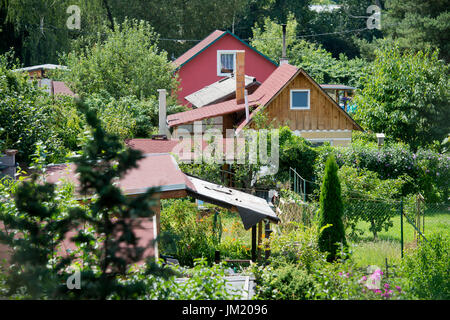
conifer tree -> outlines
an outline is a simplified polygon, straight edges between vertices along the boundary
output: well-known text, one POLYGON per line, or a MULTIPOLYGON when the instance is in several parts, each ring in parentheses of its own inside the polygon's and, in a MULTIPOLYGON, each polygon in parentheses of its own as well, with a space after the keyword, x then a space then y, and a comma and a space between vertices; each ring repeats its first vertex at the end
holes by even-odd
MULTIPOLYGON (((26 297, 59 299, 63 298, 106 299, 112 296, 126 299, 137 298, 146 291, 143 281, 124 282, 120 281, 133 263, 141 261, 145 248, 139 246, 134 230, 140 227, 139 218, 149 218, 152 214, 151 208, 155 205, 153 195, 156 190, 152 189, 135 198, 126 197, 115 183, 117 179, 124 176, 128 170, 137 167, 137 162, 143 157, 140 151, 125 148, 118 137, 105 132, 95 112, 91 110, 83 103, 79 102, 79 110, 85 114, 87 122, 91 129, 92 137, 84 147, 81 156, 73 159, 79 178, 79 193, 87 197, 88 203, 69 206, 61 205, 61 197, 54 184, 39 182, 38 175, 34 175, 30 181, 22 181, 9 190, 14 200, 0 204, 0 217, 9 232, 0 232, 0 240, 13 249, 12 261, 8 283, 11 295, 16 294, 25 287, 26 297), (75 230, 78 225, 83 225, 72 239, 79 246, 79 255, 71 255, 65 258, 57 258, 57 246, 65 238, 70 230, 75 230), (66 281, 71 274, 69 267, 76 259, 81 259, 82 263, 80 272, 81 290, 71 290, 66 285, 66 281)), ((12 197, 2 192, 3 197, 12 197)))
POLYGON ((336 259, 340 244, 346 246, 345 231, 342 220, 343 212, 343 203, 341 195, 341 187, 338 175, 338 167, 334 157, 332 155, 328 157, 326 164, 323 181, 321 188, 320 201, 320 214, 319 223, 320 233, 318 241, 320 250, 327 253, 327 260, 332 261, 336 259))

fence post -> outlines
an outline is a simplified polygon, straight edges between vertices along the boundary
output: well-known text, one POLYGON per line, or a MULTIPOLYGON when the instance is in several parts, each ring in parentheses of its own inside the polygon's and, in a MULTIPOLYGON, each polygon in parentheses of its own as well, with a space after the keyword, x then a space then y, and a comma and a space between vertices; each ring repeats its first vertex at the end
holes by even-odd
POLYGON ((221 260, 220 256, 220 252, 219 250, 215 250, 215 263, 218 264, 219 264, 221 260))
POLYGON ((306 204, 306 181, 303 177, 303 200, 306 204))
POLYGON ((403 236, 403 199, 401 199, 400 206, 400 219, 401 237, 401 258, 403 258, 404 241, 403 236))
POLYGON ((388 263, 388 259, 386 256, 385 260, 386 274, 386 278, 389 278, 388 263))

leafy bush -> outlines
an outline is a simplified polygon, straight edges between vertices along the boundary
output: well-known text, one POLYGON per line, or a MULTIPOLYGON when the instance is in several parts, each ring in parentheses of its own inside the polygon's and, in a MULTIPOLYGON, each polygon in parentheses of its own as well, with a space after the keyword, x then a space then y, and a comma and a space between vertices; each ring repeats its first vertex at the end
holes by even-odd
MULTIPOLYGON (((189 269, 185 269, 181 267, 172 265, 163 269, 165 277, 163 277, 153 274, 144 269, 133 271, 129 273, 123 283, 128 284, 141 281, 145 282, 145 293, 137 298, 139 299, 152 300, 231 300, 239 298, 241 293, 230 288, 225 278, 225 271, 226 265, 222 264, 214 264, 208 268, 206 259, 195 259, 193 268, 189 269), (182 277, 183 281, 178 278, 182 277)), ((120 296, 112 296, 111 299, 120 299, 120 296)))
POLYGON ((306 271, 295 264, 285 264, 274 268, 270 266, 266 267, 254 268, 254 272, 256 279, 257 286, 255 299, 260 299, 265 300, 269 299, 282 300, 306 300, 310 296, 310 292, 314 289, 314 278, 306 271))
POLYGON ((339 171, 339 176, 342 183, 342 190, 344 202, 344 223, 346 228, 351 227, 353 236, 357 231, 357 225, 359 221, 365 221, 371 224, 369 229, 373 234, 375 240, 379 231, 383 230, 387 231, 393 225, 391 218, 399 212, 399 202, 395 201, 401 194, 402 186, 407 182, 408 176, 403 180, 402 178, 381 180, 376 173, 365 169, 359 169, 343 165, 339 171))
POLYGON ((316 224, 310 227, 305 226, 297 222, 290 222, 292 228, 282 230, 280 233, 272 233, 269 240, 268 239, 271 252, 270 259, 271 264, 275 265, 282 264, 297 264, 297 266, 310 272, 315 262, 318 259, 322 260, 324 255, 319 251, 318 242, 318 229, 316 224))
POLYGON ((442 202, 446 201, 449 195, 450 167, 450 157, 446 154, 441 154, 431 150, 421 149, 414 153, 407 145, 400 143, 391 143, 379 149, 373 144, 357 143, 351 145, 345 148, 335 148, 327 146, 316 148, 319 152, 314 168, 315 174, 319 182, 323 173, 325 162, 329 154, 334 153, 339 168, 345 165, 360 169, 364 169, 376 172, 381 180, 402 178, 405 182, 401 190, 403 196, 420 192, 423 194, 427 202, 442 202))
POLYGON ((73 103, 65 98, 52 100, 48 94, 29 81, 27 76, 9 70, 5 57, 1 55, 0 62, 0 129, 0 139, 2 148, 18 149, 17 161, 28 163, 38 142, 42 141, 47 147, 49 162, 57 162, 64 158, 68 152, 75 144, 74 139, 80 131, 80 120, 73 103))
POLYGON ((382 270, 378 268, 372 271, 366 271, 356 268, 352 260, 345 253, 341 253, 341 259, 336 263, 324 263, 318 260, 318 264, 312 275, 314 280, 315 286, 314 290, 311 292, 310 299, 327 300, 376 300, 403 299, 405 296, 403 289, 394 282, 383 276, 382 270))
POLYGON ((446 236, 439 234, 434 234, 428 238, 429 242, 422 242, 417 249, 413 249, 406 254, 402 262, 402 276, 406 281, 406 287, 410 298, 415 299, 446 300, 450 299, 450 280, 449 276, 450 270, 450 239, 446 236))
POLYGON ((186 200, 166 200, 161 210, 161 235, 160 248, 163 253, 175 256, 182 265, 193 266, 195 258, 204 258, 211 264, 214 260, 215 247, 218 242, 214 231, 213 222, 213 217, 207 215, 202 217, 199 214, 196 204, 186 200))
POLYGON ((280 127, 279 138, 280 147, 279 154, 279 171, 275 178, 281 181, 288 181, 289 177, 289 167, 295 168, 300 175, 304 178, 310 180, 314 179, 314 163, 318 154, 308 141, 301 137, 294 135, 292 131, 287 127, 280 127))
POLYGON ((219 250, 221 254, 221 259, 251 259, 251 249, 248 243, 246 243, 243 239, 237 238, 226 238, 221 240, 220 244, 217 246, 217 250, 219 250))

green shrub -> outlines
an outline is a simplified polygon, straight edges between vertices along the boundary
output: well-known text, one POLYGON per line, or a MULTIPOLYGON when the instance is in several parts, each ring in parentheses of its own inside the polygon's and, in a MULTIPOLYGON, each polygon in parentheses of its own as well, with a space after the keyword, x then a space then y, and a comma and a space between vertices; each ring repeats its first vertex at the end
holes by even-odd
POLYGON ((295 168, 300 175, 304 178, 310 180, 314 179, 314 163, 318 153, 311 145, 308 141, 301 137, 294 135, 292 131, 286 126, 280 128, 279 137, 280 148, 279 153, 279 170, 276 178, 281 181, 288 181, 289 177, 289 167, 295 168))
POLYGON ((410 180, 409 176, 402 177, 395 179, 388 179, 384 180, 380 179, 377 173, 364 169, 359 169, 349 166, 343 165, 339 171, 339 177, 341 182, 344 205, 344 223, 346 228, 351 228, 352 235, 356 235, 358 222, 363 221, 370 223, 369 229, 373 234, 376 240, 377 234, 384 229, 386 231, 393 226, 392 217, 399 212, 399 204, 398 199, 401 195, 401 190, 404 184, 410 180))
POLYGON ((317 265, 312 274, 315 287, 311 292, 310 299, 319 300, 377 300, 400 299, 405 298, 405 294, 402 288, 398 285, 396 278, 394 281, 385 277, 383 271, 377 267, 375 270, 363 270, 356 268, 351 258, 341 251, 341 256, 337 263, 329 263, 318 260, 317 265))
POLYGON ((242 239, 238 238, 224 238, 217 247, 221 254, 221 259, 251 259, 251 249, 249 245, 242 239))
POLYGON ((431 150, 421 149, 414 153, 407 145, 400 143, 389 143, 380 149, 376 145, 368 143, 357 142, 345 148, 339 148, 324 146, 317 148, 318 152, 317 160, 314 165, 315 176, 319 181, 323 174, 326 160, 329 154, 334 154, 339 167, 346 166, 350 166, 359 169, 365 169, 377 173, 381 180, 403 178, 407 176, 410 177, 402 187, 402 195, 415 194, 421 192, 428 202, 441 202, 446 201, 449 195, 450 167, 450 157, 446 154, 442 154, 431 150))
POLYGON ((450 299, 450 239, 446 236, 439 234, 433 234, 433 236, 428 238, 429 242, 422 242, 417 249, 414 249, 406 254, 402 262, 402 277, 406 279, 406 286, 410 298, 417 299, 442 300, 446 300, 450 299))
POLYGON ((286 263, 291 264, 297 264, 299 268, 311 271, 315 260, 322 260, 324 255, 319 251, 318 242, 318 229, 316 225, 308 227, 296 222, 290 222, 291 228, 286 228, 280 233, 272 233, 269 240, 271 253, 270 262, 274 265, 282 264, 286 263))
POLYGON ((256 291, 256 295, 255 299, 260 299, 265 300, 269 299, 282 300, 307 300, 311 292, 314 288, 314 284, 313 277, 307 273, 304 269, 299 268, 299 266, 295 264, 285 264, 274 268, 270 266, 266 267, 262 267, 254 269, 257 284, 256 291))
MULTIPOLYGON (((131 283, 139 281, 144 281, 145 285, 145 293, 138 299, 153 300, 232 300, 240 297, 241 292, 236 290, 230 289, 225 278, 225 271, 226 265, 222 264, 218 264, 208 267, 206 259, 195 259, 193 268, 187 270, 178 266, 171 266, 164 269, 166 275, 171 273, 170 277, 160 277, 142 270, 138 270, 130 273, 124 283, 131 283), (177 281, 177 278, 184 278, 184 281, 177 281)), ((113 296, 112 299, 121 299, 117 296, 113 296)))
POLYGON ((200 217, 196 204, 188 200, 166 200, 161 209, 161 235, 160 248, 163 254, 174 255, 179 261, 183 265, 193 266, 195 258, 205 258, 208 262, 212 263, 214 259, 215 248, 217 244, 217 237, 213 230, 213 217, 209 216, 200 217))
POLYGON ((19 73, 13 72, 7 68, 6 58, 0 55, 0 129, 0 139, 2 148, 17 149, 19 152, 17 157, 17 161, 24 162, 28 164, 38 142, 42 141, 47 147, 49 162, 59 162, 65 157, 69 150, 64 147, 73 145, 74 144, 64 139, 70 140, 69 135, 76 134, 78 130, 78 124, 71 126, 68 120, 70 114, 76 114, 74 104, 63 102, 57 99, 53 102, 51 97, 34 83, 28 81, 28 76, 19 73), (63 116, 60 111, 63 105, 68 107, 67 113, 63 116), (66 131, 62 130, 64 127, 66 131))

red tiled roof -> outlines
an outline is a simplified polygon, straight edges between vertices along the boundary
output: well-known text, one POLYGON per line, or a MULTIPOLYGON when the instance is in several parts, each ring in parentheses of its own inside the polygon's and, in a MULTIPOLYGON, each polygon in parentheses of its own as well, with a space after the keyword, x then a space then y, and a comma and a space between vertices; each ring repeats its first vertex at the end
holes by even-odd
POLYGON ((259 101, 259 105, 250 115, 249 120, 244 119, 240 124, 236 130, 236 133, 239 133, 247 124, 253 117, 257 113, 279 93, 290 81, 298 72, 299 70, 298 68, 289 64, 283 64, 276 69, 262 84, 253 94, 255 100, 259 101))
POLYGON ((173 62, 176 66, 177 67, 179 67, 185 63, 190 59, 200 52, 225 33, 225 32, 220 30, 216 30, 213 32, 208 36, 193 47, 187 51, 173 62))
MULTIPOLYGON (((170 153, 177 157, 177 161, 182 162, 186 161, 189 162, 196 156, 192 150, 186 151, 183 149, 185 146, 181 140, 175 139, 165 140, 143 139, 132 139, 125 142, 129 147, 134 149, 139 150, 145 154, 160 153, 170 153), (175 147, 180 146, 177 148, 175 147)), ((227 146, 231 146, 235 149, 239 143, 234 137, 230 139, 221 137, 223 145, 222 146, 222 152, 224 153, 224 157, 227 150, 227 146)), ((206 149, 210 144, 210 142, 202 139, 202 151, 206 149)), ((192 137, 191 144, 187 147, 194 148, 194 137, 192 137)), ((211 142, 211 148, 213 145, 211 142)))
MULTIPOLYGON (((211 105, 196 109, 174 114, 168 116, 167 120, 169 127, 177 126, 181 124, 192 123, 190 122, 198 121, 203 119, 215 117, 240 111, 245 109, 245 104, 236 104, 235 98, 231 100, 211 105)), ((249 105, 251 103, 249 100, 249 105)))
POLYGON ((60 81, 53 81, 53 94, 56 95, 58 94, 71 96, 75 96, 74 92, 73 92, 68 88, 64 82, 60 81))
POLYGON ((250 97, 255 100, 257 100, 259 105, 266 105, 284 86, 288 84, 290 80, 294 77, 299 70, 298 68, 289 64, 283 64, 276 69, 261 85, 250 97))
MULTIPOLYGON (((261 85, 255 92, 248 97, 249 107, 257 105, 263 106, 269 102, 293 77, 297 73, 299 69, 294 66, 287 64, 285 64, 278 67, 261 85)), ((177 126, 179 125, 214 117, 245 110, 245 103, 237 104, 235 99, 207 106, 200 108, 179 113, 168 116, 168 121, 169 127, 177 126)))

